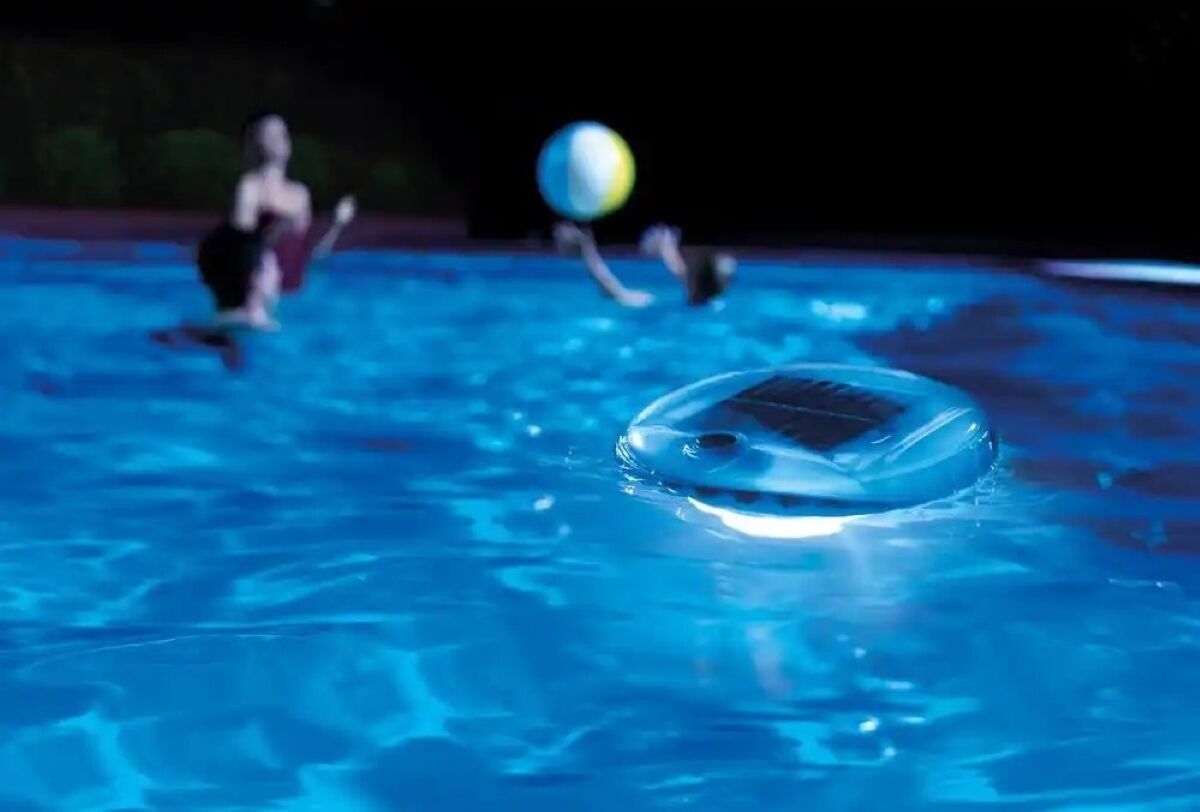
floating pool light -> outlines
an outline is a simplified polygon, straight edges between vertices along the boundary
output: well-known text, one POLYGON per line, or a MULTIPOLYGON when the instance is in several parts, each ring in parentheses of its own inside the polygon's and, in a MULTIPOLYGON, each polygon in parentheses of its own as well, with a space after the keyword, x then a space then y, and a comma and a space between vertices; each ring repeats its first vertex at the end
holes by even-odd
POLYGON ((796 528, 775 527, 777 516, 807 517, 803 535, 827 535, 855 516, 918 504, 949 495, 974 483, 994 462, 999 444, 982 409, 965 393, 947 385, 898 370, 830 365, 800 365, 727 374, 697 382, 655 401, 632 421, 616 446, 618 455, 635 475, 688 498, 694 506, 738 530, 748 520, 772 535, 794 535, 796 528))

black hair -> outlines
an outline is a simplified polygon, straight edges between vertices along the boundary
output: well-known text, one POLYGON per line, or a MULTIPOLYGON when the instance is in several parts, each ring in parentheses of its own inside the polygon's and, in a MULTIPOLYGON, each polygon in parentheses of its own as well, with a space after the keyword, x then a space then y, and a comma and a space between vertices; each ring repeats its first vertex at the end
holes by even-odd
POLYGON ((686 258, 687 275, 686 279, 688 304, 694 306, 701 306, 722 294, 730 282, 731 276, 720 267, 722 255, 705 251, 686 258))
POLYGON ((283 115, 274 109, 266 108, 262 108, 253 113, 244 120, 240 130, 240 136, 243 143, 250 137, 265 120, 276 116, 282 120, 286 121, 283 115))
POLYGON ((241 231, 226 223, 209 234, 200 244, 197 259, 202 281, 212 294, 217 311, 233 310, 245 306, 250 294, 254 276, 261 261, 264 246, 260 229, 250 233, 241 231))

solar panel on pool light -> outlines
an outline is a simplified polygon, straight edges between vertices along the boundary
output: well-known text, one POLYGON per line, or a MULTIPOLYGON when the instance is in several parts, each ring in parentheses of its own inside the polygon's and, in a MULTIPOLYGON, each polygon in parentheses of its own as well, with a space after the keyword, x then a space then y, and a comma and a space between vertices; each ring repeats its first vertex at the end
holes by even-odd
POLYGON ((773 376, 728 398, 716 405, 753 419, 763 427, 802 445, 821 451, 827 451, 842 445, 891 420, 906 410, 905 405, 851 386, 818 379, 773 376))

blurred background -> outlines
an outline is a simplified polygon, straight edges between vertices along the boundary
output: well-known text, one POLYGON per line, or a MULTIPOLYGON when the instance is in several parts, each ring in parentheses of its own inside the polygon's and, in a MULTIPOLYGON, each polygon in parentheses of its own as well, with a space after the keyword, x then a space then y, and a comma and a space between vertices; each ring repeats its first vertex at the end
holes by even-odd
POLYGON ((544 238, 551 220, 534 184, 533 163, 545 136, 571 119, 599 119, 627 137, 638 162, 638 182, 630 205, 599 228, 602 239, 628 239, 649 221, 678 221, 695 240, 756 245, 814 244, 1195 257, 1194 218, 1184 201, 1196 186, 1196 123, 1191 111, 1200 27, 1187 4, 916 4, 900 10, 880 3, 702 9, 682 4, 536 5, 493 7, 396 5, 358 0, 273 0, 156 6, 112 1, 82 9, 58 1, 6 7, 0 37, 0 202, 9 207, 217 211, 224 207, 239 166, 237 124, 252 110, 268 105, 287 115, 297 136, 293 171, 325 206, 346 190, 358 193, 365 213, 450 220, 479 240, 544 238))

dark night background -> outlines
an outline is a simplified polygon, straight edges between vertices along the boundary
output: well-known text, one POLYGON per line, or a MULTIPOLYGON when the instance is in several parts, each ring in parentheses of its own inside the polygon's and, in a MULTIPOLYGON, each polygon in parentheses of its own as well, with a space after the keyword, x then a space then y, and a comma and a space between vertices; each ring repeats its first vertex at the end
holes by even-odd
MULTIPOLYGON (((295 1, 164 7, 112 3, 72 14, 51 4, 4 15, 5 40, 100 44, 136 53, 220 52, 363 91, 359 100, 305 111, 303 87, 284 109, 298 129, 319 132, 349 155, 384 151, 385 142, 422 144, 413 161, 438 167, 440 209, 450 200, 480 239, 519 239, 545 231, 551 222, 533 184, 533 162, 542 141, 554 128, 580 117, 604 121, 628 138, 638 162, 638 184, 627 208, 597 229, 602 239, 628 238, 649 221, 680 223, 693 240, 764 245, 835 244, 940 247, 1008 246, 1010 250, 1151 254, 1187 257, 1200 253, 1190 201, 1198 178, 1195 147, 1196 18, 1184 6, 1041 4, 976 6, 843 4, 815 7, 734 4, 706 9, 680 5, 553 5, 478 9, 443 4, 425 9, 349 0, 295 1)), ((227 131, 245 111, 231 109, 209 126, 227 131)), ((219 78, 197 75, 195 81, 223 94, 219 78)))

